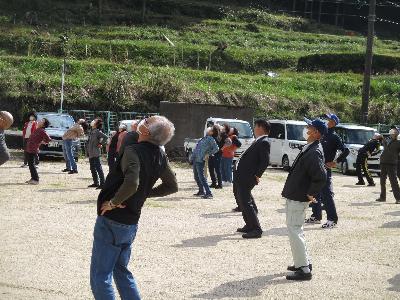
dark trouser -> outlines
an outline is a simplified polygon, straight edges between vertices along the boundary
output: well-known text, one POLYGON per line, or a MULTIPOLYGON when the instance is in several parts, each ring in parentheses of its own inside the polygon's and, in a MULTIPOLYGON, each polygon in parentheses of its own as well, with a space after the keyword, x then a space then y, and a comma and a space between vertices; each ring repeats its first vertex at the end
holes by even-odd
POLYGON ((256 230, 261 232, 262 230, 257 216, 258 210, 251 192, 254 187, 254 185, 247 186, 242 184, 239 182, 234 180, 233 187, 234 195, 237 203, 242 212, 242 215, 247 228, 250 230, 256 230))
POLYGON ((222 185, 221 166, 221 155, 222 154, 218 153, 213 156, 210 156, 209 161, 209 171, 213 186, 218 184, 220 186, 222 185))
POLYGON ((39 181, 39 178, 36 167, 35 166, 35 159, 37 155, 38 154, 32 153, 27 153, 26 151, 27 160, 31 176, 31 179, 38 181, 39 181))
POLYGON ((381 193, 380 198, 383 200, 387 199, 386 198, 386 180, 388 176, 392 188, 393 194, 396 200, 400 201, 400 191, 399 184, 397 180, 397 165, 386 164, 382 164, 380 165, 381 169, 380 181, 381 187, 381 193))
MULTIPOLYGON (((23 141, 24 157, 24 164, 27 165, 28 163, 28 161, 26 149, 29 138, 24 138, 23 141)), ((38 155, 36 153, 35 158, 35 164, 38 165, 39 163, 38 155)))
POLYGON ((338 222, 338 218, 334 201, 334 195, 332 181, 332 173, 331 169, 327 169, 327 179, 326 183, 317 198, 317 203, 312 203, 312 209, 313 213, 312 216, 319 220, 323 219, 322 218, 322 214, 321 205, 323 202, 327 216, 327 220, 330 221, 338 222))
POLYGON ((368 168, 367 159, 368 161, 368 155, 365 153, 359 153, 356 160, 356 170, 359 182, 364 182, 363 176, 362 172, 363 172, 365 177, 366 177, 367 181, 369 184, 373 184, 375 182, 374 181, 370 172, 368 168))
POLYGON ((400 181, 400 157, 398 162, 397 169, 397 176, 400 181))
POLYGON ((94 158, 89 158, 90 165, 90 169, 92 174, 92 176, 94 183, 95 184, 100 185, 98 184, 103 185, 104 183, 104 174, 102 168, 102 166, 100 161, 100 157, 92 157, 94 158))
POLYGON ((107 158, 108 165, 109 167, 110 172, 111 170, 114 166, 116 161, 117 156, 118 158, 118 153, 114 152, 109 152, 107 158))

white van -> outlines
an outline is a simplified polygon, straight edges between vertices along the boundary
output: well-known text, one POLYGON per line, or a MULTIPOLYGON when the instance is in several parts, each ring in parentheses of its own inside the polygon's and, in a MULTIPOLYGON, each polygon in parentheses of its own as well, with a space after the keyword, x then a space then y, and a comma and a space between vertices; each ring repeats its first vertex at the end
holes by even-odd
MULTIPOLYGON (((356 170, 356 159, 358 154, 358 150, 364 146, 373 136, 377 131, 373 128, 364 126, 348 124, 340 124, 335 127, 335 131, 341 138, 346 147, 350 150, 350 154, 347 156, 346 161, 341 164, 338 168, 343 174, 348 174, 356 170)), ((374 173, 380 173, 380 168, 379 161, 380 153, 378 155, 368 158, 368 166, 370 171, 374 173)))
POLYGON ((283 120, 270 120, 271 128, 269 136, 270 143, 271 147, 270 152, 270 164, 274 166, 282 167, 286 170, 289 170, 300 151, 299 147, 306 145, 306 141, 303 137, 303 131, 306 125, 305 121, 283 120))

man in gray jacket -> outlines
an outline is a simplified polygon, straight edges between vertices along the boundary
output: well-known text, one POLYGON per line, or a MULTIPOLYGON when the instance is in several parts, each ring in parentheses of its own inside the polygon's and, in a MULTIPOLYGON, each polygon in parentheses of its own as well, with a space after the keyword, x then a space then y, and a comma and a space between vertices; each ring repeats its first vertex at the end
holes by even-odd
POLYGON ((327 131, 327 126, 322 120, 318 119, 312 121, 305 119, 308 125, 304 130, 303 134, 307 142, 293 164, 285 184, 282 195, 286 200, 286 220, 294 265, 288 267, 288 271, 294 271, 293 274, 286 276, 286 280, 311 280, 312 276, 311 272, 312 268, 307 251, 303 228, 306 211, 310 203, 315 203, 317 196, 325 185, 327 178, 327 173, 324 162, 324 154, 320 140, 327 131))
POLYGON ((400 151, 400 142, 398 139, 399 131, 397 127, 392 127, 389 133, 390 135, 390 140, 388 141, 384 139, 383 142, 384 149, 381 155, 380 160, 381 174, 380 178, 381 188, 381 192, 380 197, 375 201, 382 202, 386 202, 386 180, 388 176, 392 187, 392 191, 394 196, 396 200, 396 204, 400 204, 400 191, 399 184, 397 180, 397 170, 400 151))

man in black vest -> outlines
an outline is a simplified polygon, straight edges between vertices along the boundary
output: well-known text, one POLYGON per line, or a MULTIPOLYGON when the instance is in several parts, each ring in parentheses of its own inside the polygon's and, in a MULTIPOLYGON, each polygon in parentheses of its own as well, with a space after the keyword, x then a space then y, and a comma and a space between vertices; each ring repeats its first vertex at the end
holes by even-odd
POLYGON ((268 139, 268 135, 270 131, 270 122, 263 120, 257 120, 254 124, 254 131, 256 138, 255 142, 244 152, 238 160, 235 167, 234 172, 233 192, 242 214, 246 226, 237 229, 237 231, 243 233, 242 238, 260 238, 262 235, 262 230, 257 216, 258 210, 251 192, 254 187, 259 183, 261 177, 269 164, 270 146, 268 139))
POLYGON ((318 119, 312 121, 305 119, 308 125, 304 130, 303 134, 308 144, 304 146, 294 162, 285 184, 282 195, 286 200, 286 221, 294 264, 293 266, 288 267, 288 271, 293 271, 296 273, 286 276, 287 280, 311 280, 312 276, 311 272, 312 268, 306 246, 303 228, 306 211, 310 203, 315 203, 317 196, 323 188, 327 181, 327 172, 324 161, 324 152, 320 141, 323 135, 327 133, 327 127, 323 121, 318 119))
POLYGON ((137 226, 145 200, 149 197, 156 197, 165 196, 177 192, 178 188, 175 175, 170 167, 164 151, 160 147, 170 141, 174 132, 174 126, 169 120, 161 116, 155 116, 142 120, 137 129, 139 136, 138 143, 127 146, 119 157, 115 167, 107 177, 97 202, 97 210, 98 216, 95 224, 90 276, 91 288, 95 299, 115 299, 112 283, 113 277, 121 299, 128 299, 137 300, 140 296, 133 276, 127 267, 130 259, 131 245, 136 236, 137 226), (161 185, 152 188, 160 177, 162 181, 161 185))

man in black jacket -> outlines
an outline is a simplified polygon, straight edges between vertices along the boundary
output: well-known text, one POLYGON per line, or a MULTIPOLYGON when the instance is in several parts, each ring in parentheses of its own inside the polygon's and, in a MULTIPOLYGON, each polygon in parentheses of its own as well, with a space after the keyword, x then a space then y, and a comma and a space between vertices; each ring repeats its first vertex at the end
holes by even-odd
POLYGON ((287 280, 311 280, 312 276, 311 271, 312 267, 308 255, 305 241, 303 228, 306 211, 310 203, 315 203, 318 195, 326 183, 327 179, 327 173, 324 162, 324 153, 320 141, 323 135, 327 133, 327 128, 324 122, 318 119, 312 121, 305 119, 308 125, 304 131, 304 136, 307 140, 307 144, 299 154, 293 164, 281 195, 286 199, 286 221, 294 264, 293 266, 288 267, 288 271, 294 271, 294 273, 287 276, 287 280))
POLYGON ((138 143, 126 147, 119 157, 115 167, 107 177, 97 202, 97 211, 98 215, 94 230, 94 237, 90 273, 91 288, 95 299, 115 299, 112 283, 113 277, 118 289, 121 299, 128 299, 137 300, 141 298, 132 273, 127 268, 130 258, 132 243, 136 235, 138 223, 144 203, 148 197, 159 197, 174 193, 178 190, 175 174, 170 167, 164 151, 159 147, 164 145, 172 138, 174 131, 174 125, 164 117, 156 116, 146 119, 142 120, 138 127, 139 138, 138 143), (160 177, 163 183, 154 189, 153 186, 160 177))
POLYGON ((270 146, 268 139, 268 135, 270 131, 270 122, 263 120, 257 120, 254 124, 254 131, 256 139, 253 143, 241 156, 238 160, 235 167, 234 173, 233 192, 242 214, 245 224, 244 228, 238 228, 237 231, 243 233, 242 238, 260 238, 262 235, 262 230, 257 216, 258 210, 251 192, 254 187, 259 183, 261 177, 269 164, 270 146))
POLYGON ((373 156, 379 153, 380 149, 381 141, 383 140, 382 136, 376 133, 371 140, 368 141, 363 147, 359 149, 356 161, 356 172, 358 177, 358 181, 355 185, 366 185, 364 180, 362 171, 363 171, 368 183, 368 186, 375 186, 375 184, 371 174, 368 168, 368 157, 373 156))

